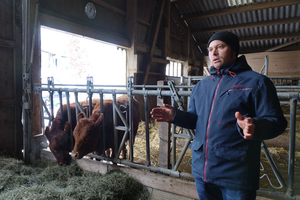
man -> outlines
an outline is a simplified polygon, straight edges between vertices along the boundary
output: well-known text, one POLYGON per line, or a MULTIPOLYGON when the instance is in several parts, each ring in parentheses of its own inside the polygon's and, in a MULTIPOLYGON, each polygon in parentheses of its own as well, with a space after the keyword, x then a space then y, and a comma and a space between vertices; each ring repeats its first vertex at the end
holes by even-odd
POLYGON ((273 138, 283 133, 287 125, 287 122, 283 115, 274 85, 266 76, 257 73, 253 71, 246 61, 245 56, 237 57, 239 53, 239 38, 234 34, 227 31, 222 31, 214 34, 209 40, 207 45, 210 59, 212 63, 210 70, 210 75, 196 84, 192 91, 189 106, 187 113, 169 105, 166 105, 162 108, 156 108, 152 109, 151 114, 158 122, 169 122, 182 127, 190 129, 196 129, 195 139, 190 146, 193 151, 192 173, 195 177, 195 183, 199 199, 220 200, 218 199, 251 200, 255 200, 256 196, 256 191, 259 187, 261 141, 273 138))

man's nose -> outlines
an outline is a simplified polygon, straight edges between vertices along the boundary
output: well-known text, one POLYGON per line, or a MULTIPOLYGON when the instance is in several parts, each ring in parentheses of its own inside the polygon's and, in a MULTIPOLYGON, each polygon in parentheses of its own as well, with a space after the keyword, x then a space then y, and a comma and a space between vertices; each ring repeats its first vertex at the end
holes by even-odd
POLYGON ((212 50, 213 52, 212 51, 213 55, 217 55, 218 54, 218 50, 215 48, 212 50))

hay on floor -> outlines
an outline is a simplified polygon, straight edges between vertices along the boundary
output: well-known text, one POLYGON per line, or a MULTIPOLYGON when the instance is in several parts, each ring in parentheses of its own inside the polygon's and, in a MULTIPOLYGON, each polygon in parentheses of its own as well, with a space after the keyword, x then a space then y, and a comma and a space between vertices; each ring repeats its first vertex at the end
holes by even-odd
POLYGON ((53 200, 57 199, 66 200, 115 200, 119 199, 126 200, 147 200, 152 198, 147 188, 132 177, 118 170, 111 171, 104 175, 97 173, 82 170, 73 162, 68 166, 59 166, 55 161, 45 160, 43 159, 35 161, 33 165, 25 165, 22 161, 0 155, 0 200, 14 199, 39 200, 53 200))

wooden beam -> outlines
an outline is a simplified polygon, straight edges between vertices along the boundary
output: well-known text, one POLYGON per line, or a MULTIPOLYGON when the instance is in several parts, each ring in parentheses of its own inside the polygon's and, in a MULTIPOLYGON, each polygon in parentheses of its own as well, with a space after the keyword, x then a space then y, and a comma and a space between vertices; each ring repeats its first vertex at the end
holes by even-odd
POLYGON ((0 47, 4 47, 13 48, 15 47, 15 41, 3 39, 0 39, 0 47))
POLYGON ((163 13, 165 5, 166 0, 162 0, 164 1, 162 2, 160 11, 158 19, 156 24, 155 31, 153 36, 152 45, 151 44, 150 50, 148 56, 148 60, 147 67, 145 72, 144 83, 142 84, 146 85, 148 78, 149 73, 151 65, 151 59, 152 59, 155 48, 155 46, 159 30, 163 13))
POLYGON ((292 41, 279 45, 275 47, 271 48, 267 50, 266 51, 266 52, 270 52, 275 50, 280 49, 284 47, 288 46, 295 43, 300 42, 300 38, 299 38, 297 39, 296 39, 292 41))
POLYGON ((270 35, 265 35, 261 36, 251 37, 240 38, 240 42, 251 42, 256 41, 269 40, 282 39, 291 38, 295 38, 300 37, 300 33, 291 33, 289 34, 270 35))
POLYGON ((253 11, 258 10, 273 8, 278 7, 293 5, 299 4, 300 3, 299 0, 282 0, 280 1, 276 1, 264 3, 262 3, 250 5, 249 4, 244 6, 237 7, 219 10, 220 11, 212 11, 203 13, 187 15, 183 16, 183 19, 186 20, 191 20, 200 19, 218 16, 233 14, 238 13, 253 11))
MULTIPOLYGON (((253 53, 255 53, 265 52, 269 49, 265 48, 261 48, 257 49, 241 49, 239 55, 253 53)), ((284 47, 279 50, 281 51, 296 51, 300 50, 300 46, 286 46, 288 47, 284 47)))
POLYGON ((127 31, 126 31, 128 35, 127 36, 128 38, 130 43, 130 47, 127 51, 126 56, 126 62, 127 68, 126 77, 133 76, 137 72, 138 68, 137 58, 136 51, 136 37, 137 17, 137 0, 127 0, 127 7, 126 9, 128 13, 126 16, 126 21, 127 21, 126 25, 127 31))
POLYGON ((104 2, 106 1, 100 0, 91 0, 92 2, 101 6, 109 10, 124 16, 128 15, 127 14, 125 11, 120 9, 116 7, 111 5, 111 4, 104 2))
MULTIPOLYGON (((136 46, 136 51, 138 51, 144 53, 148 52, 149 48, 146 44, 142 43, 137 43, 136 46)), ((153 55, 161 57, 162 56, 163 56, 162 50, 157 48, 156 46, 155 49, 155 50, 153 55)))
MULTIPOLYGON (((240 38, 240 42, 251 42, 255 41, 270 40, 281 39, 292 38, 296 38, 300 37, 300 33, 292 33, 288 34, 284 34, 272 35, 268 35, 256 36, 250 37, 240 38)), ((207 42, 203 43, 197 44, 201 46, 206 46, 207 44, 207 42)))
MULTIPOLYGON (((158 72, 149 72, 149 75, 161 76, 162 74, 158 72)), ((144 72, 143 71, 139 71, 136 73, 140 74, 144 74, 144 72)))
POLYGON ((229 30, 243 29, 256 27, 267 26, 283 24, 294 23, 299 23, 300 19, 300 17, 296 17, 292 18, 282 19, 275 20, 265 21, 249 23, 239 24, 238 25, 222 26, 209 28, 198 30, 194 30, 193 29, 192 34, 196 34, 212 32, 216 32, 220 31, 229 30))
POLYGON ((169 64, 170 61, 168 60, 163 59, 159 58, 152 57, 151 62, 159 63, 164 64, 169 64))
POLYGON ((41 25, 44 25, 53 28, 82 35, 100 40, 110 43, 115 44, 121 47, 128 48, 131 46, 130 42, 126 37, 126 36, 113 32, 105 30, 95 29, 86 26, 73 22, 57 17, 40 12, 39 14, 39 18, 41 25))
POLYGON ((137 22, 140 24, 150 27, 151 25, 151 24, 143 20, 139 19, 137 19, 137 22))
POLYGON ((196 1, 198 0, 170 0, 171 3, 186 3, 196 1))
POLYGON ((164 44, 164 57, 166 57, 170 54, 171 50, 171 42, 170 38, 171 32, 171 5, 169 1, 167 1, 166 4, 166 12, 165 14, 166 18, 165 22, 166 26, 164 30, 165 30, 165 34, 164 37, 165 35, 164 44))

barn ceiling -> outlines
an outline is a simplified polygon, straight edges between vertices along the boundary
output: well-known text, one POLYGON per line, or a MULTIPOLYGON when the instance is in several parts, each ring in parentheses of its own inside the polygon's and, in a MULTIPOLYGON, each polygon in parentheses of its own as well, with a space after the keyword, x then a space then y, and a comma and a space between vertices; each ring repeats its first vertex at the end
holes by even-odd
POLYGON ((231 31, 240 37, 241 53, 246 53, 278 51, 287 51, 300 50, 300 0, 282 0, 278 1, 270 0, 170 0, 177 8, 182 18, 190 30, 193 38, 199 49, 205 54, 207 53, 206 48, 206 43, 213 33, 224 30, 231 31))

